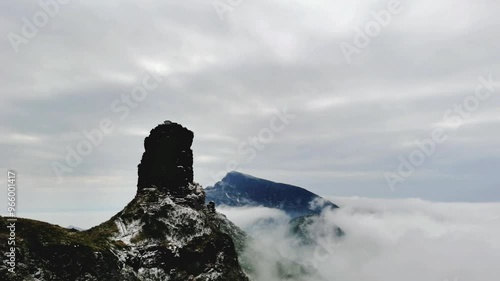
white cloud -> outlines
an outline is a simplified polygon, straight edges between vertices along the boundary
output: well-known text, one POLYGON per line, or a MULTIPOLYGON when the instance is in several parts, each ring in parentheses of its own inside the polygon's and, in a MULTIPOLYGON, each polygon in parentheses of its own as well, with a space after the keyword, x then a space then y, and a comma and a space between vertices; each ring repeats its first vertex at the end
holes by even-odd
POLYGON ((277 222, 286 222, 290 219, 284 212, 277 209, 268 208, 264 207, 238 207, 218 206, 216 210, 226 215, 228 218, 230 220, 243 229, 247 229, 263 220, 267 219, 271 219, 277 222))
MULTIPOLYGON (((422 281, 464 280, 487 281, 496 280, 500 272, 498 265, 500 258, 500 203, 437 203, 414 199, 389 200, 357 198, 331 198, 342 207, 337 211, 324 213, 322 221, 312 225, 311 230, 316 235, 334 224, 340 226, 347 234, 341 241, 327 240, 319 252, 321 257, 325 255, 325 260, 317 262, 318 271, 323 278, 308 278, 309 281, 324 280, 359 281, 381 280, 390 281, 422 281), (324 249, 331 248, 331 254, 324 249)), ((254 264, 260 270, 258 281, 270 281, 281 280, 271 274, 272 266, 279 254, 283 257, 305 263, 315 260, 316 246, 298 247, 294 240, 287 236, 285 227, 275 225, 268 229, 253 233, 256 241, 252 248, 258 252, 254 264)), ((223 210, 230 217, 236 218, 235 223, 248 228, 248 223, 254 220, 256 210, 264 215, 261 209, 246 208, 242 209, 223 210)), ((268 209, 266 214, 273 215, 268 209)))

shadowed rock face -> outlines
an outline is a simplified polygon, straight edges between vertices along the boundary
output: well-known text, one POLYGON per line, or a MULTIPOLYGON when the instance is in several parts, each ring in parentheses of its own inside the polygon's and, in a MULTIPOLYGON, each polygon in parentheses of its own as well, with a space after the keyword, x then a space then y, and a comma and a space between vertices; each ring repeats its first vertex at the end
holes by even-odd
POLYGON ((143 154, 141 162, 138 166, 138 193, 145 188, 155 186, 161 191, 177 196, 185 196, 190 191, 185 188, 188 184, 193 182, 193 154, 191 148, 194 136, 193 132, 176 123, 166 121, 152 130, 150 134, 144 141, 145 152, 143 154))

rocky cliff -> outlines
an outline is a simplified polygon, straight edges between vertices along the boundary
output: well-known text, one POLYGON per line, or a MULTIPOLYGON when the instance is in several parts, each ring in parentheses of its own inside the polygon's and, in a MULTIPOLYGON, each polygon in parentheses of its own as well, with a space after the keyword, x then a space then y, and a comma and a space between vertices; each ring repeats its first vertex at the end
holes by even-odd
MULTIPOLYGON (((191 147, 193 139, 193 133, 180 125, 166 121, 152 130, 150 134, 145 140, 145 151, 138 167, 138 188, 137 195, 124 209, 107 221, 87 231, 70 230, 46 223, 25 219, 18 219, 16 232, 18 244, 16 248, 16 273, 8 273, 6 263, 0 264, 0 280, 103 280, 110 281, 136 280, 203 281, 248 280, 240 266, 233 241, 222 225, 231 225, 224 216, 217 213, 214 207, 205 205, 205 193, 201 186, 193 182, 193 159, 191 147)), ((0 227, 5 230, 7 223, 6 218, 0 218, 0 227)), ((7 243, 0 243, 0 251, 7 252, 7 243)), ((1 241, 7 241, 5 232, 1 232, 1 241)))

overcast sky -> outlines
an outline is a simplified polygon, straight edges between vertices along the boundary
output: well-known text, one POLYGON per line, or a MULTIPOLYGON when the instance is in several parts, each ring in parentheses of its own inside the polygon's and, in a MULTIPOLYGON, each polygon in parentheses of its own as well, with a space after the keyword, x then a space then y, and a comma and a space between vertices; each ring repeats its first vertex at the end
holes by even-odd
POLYGON ((195 180, 204 186, 211 185, 237 164, 236 169, 255 176, 298 185, 323 195, 398 198, 414 197, 438 201, 499 201, 500 129, 500 69, 499 0, 404 1, 390 4, 386 1, 328 0, 158 1, 68 1, 45 8, 52 14, 44 19, 44 10, 35 0, 0 2, 1 116, 1 168, 17 170, 20 212, 114 212, 122 208, 136 193, 137 167, 143 152, 143 139, 153 127, 167 119, 180 123, 194 132, 195 180), (98 130, 101 120, 110 120, 113 127, 81 162, 58 178, 53 165, 66 165, 67 147, 75 149, 85 138, 82 131, 98 130), (418 147, 414 141, 429 139, 437 128, 447 139, 439 143, 410 176, 401 177, 396 170, 418 147), (121 99, 153 76, 148 85, 154 84, 141 101, 126 103, 121 99), (474 106, 459 119, 447 120, 442 116, 465 101, 474 106), (391 189, 386 178, 388 173, 398 174, 400 181, 391 189), (490 93, 485 99, 473 99, 478 87, 490 93), (284 110, 288 116, 284 122, 274 116, 284 110), (257 136, 254 149, 244 141, 257 136), (480 86, 482 80, 493 80, 487 86, 480 86))

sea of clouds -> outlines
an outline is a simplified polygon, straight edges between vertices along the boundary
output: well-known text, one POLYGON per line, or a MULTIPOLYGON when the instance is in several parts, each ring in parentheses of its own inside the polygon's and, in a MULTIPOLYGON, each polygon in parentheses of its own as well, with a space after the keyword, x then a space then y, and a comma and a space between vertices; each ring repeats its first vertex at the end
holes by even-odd
POLYGON ((259 207, 251 208, 239 208, 219 207, 218 211, 223 213, 238 226, 245 230, 254 238, 249 246, 254 252, 250 257, 252 266, 256 271, 253 277, 259 281, 289 280, 278 277, 276 270, 276 261, 286 259, 317 270, 317 275, 307 277, 307 281, 402 281, 488 281, 499 280, 500 272, 500 203, 444 203, 430 202, 417 199, 403 199, 397 200, 354 198, 328 198, 340 206, 338 210, 324 212, 318 220, 309 227, 310 233, 316 240, 316 244, 305 245, 289 234, 287 225, 289 218, 279 210, 259 207), (346 234, 341 239, 333 239, 334 235, 325 236, 325 231, 333 231, 335 225, 339 226, 346 234))

